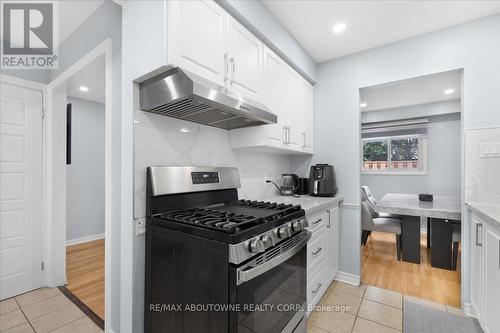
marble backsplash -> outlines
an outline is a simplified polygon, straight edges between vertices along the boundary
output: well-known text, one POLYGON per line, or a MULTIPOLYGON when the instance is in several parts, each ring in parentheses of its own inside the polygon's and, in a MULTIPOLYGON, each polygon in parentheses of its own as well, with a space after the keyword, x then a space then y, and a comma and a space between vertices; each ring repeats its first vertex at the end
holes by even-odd
POLYGON ((500 204, 500 178, 499 174, 500 166, 500 158, 480 158, 480 147, 481 143, 492 142, 500 142, 500 128, 496 128, 472 129, 465 131, 465 203, 472 203, 500 204))
POLYGON ((266 184, 265 179, 279 181, 281 173, 289 173, 292 169, 291 157, 284 155, 252 152, 230 149, 229 131, 145 112, 135 109, 134 117, 134 218, 145 217, 146 167, 151 166, 181 166, 185 165, 208 166, 221 166, 238 167, 240 176, 241 186, 238 192, 240 198, 253 199, 261 199, 277 195, 277 189, 271 184, 266 184))

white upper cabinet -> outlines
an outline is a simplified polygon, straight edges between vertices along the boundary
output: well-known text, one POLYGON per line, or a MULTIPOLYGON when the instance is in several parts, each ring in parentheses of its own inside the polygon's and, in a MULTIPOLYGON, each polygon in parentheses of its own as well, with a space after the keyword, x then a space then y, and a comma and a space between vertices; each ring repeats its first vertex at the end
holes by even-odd
POLYGON ((283 101, 285 108, 284 123, 288 130, 287 144, 289 149, 297 151, 301 151, 301 136, 300 131, 303 118, 301 114, 302 110, 301 106, 303 98, 301 83, 301 78, 292 68, 287 65, 286 68, 286 74, 285 97, 283 101))
POLYGON ((285 80, 285 63, 276 55, 273 52, 266 48, 264 51, 263 64, 264 65, 262 99, 263 104, 267 106, 278 118, 278 123, 262 126, 264 133, 264 138, 268 141, 267 144, 277 147, 281 147, 285 142, 285 130, 281 120, 284 116, 284 89, 279 89, 279 87, 283 87, 285 80))
POLYGON ((262 71, 263 44, 257 38, 231 17, 229 17, 228 24, 228 56, 230 77, 229 82, 229 88, 234 91, 251 98, 257 101, 261 101, 262 87, 262 71))
POLYGON ((313 100, 314 96, 313 86, 306 81, 307 80, 302 80, 303 89, 302 90, 303 93, 301 106, 303 109, 302 113, 303 119, 301 131, 302 139, 302 149, 304 152, 313 153, 313 136, 314 116, 313 118, 314 110, 314 104, 313 100))
POLYGON ((218 5, 214 2, 210 1, 170 1, 169 13, 168 50, 169 63, 174 64, 221 85, 225 84, 227 65, 225 57, 227 48, 227 18, 228 14, 218 5))
POLYGON ((229 91, 264 104, 278 117, 277 124, 264 125, 256 127, 231 130, 231 144, 233 148, 254 148, 258 147, 292 153, 313 153, 312 140, 313 108, 312 93, 313 87, 284 61, 270 50, 255 36, 232 17, 214 1, 199 0, 181 1, 168 1, 168 11, 167 28, 168 32, 167 49, 167 64, 177 66, 227 88, 229 91))

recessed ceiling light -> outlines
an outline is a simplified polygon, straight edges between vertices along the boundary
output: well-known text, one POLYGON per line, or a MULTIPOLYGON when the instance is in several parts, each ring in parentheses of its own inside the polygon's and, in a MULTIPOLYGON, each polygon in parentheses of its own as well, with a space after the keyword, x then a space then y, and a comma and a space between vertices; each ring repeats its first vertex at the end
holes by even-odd
POLYGON ((366 102, 362 102, 360 105, 360 107, 366 107, 367 105, 367 103, 366 102))
POLYGON ((401 88, 405 88, 406 86, 406 84, 399 84, 398 87, 401 88))
POLYGON ((181 127, 180 132, 187 133, 190 131, 186 128, 182 128, 181 127))
POLYGON ((84 86, 80 86, 79 89, 79 90, 83 92, 87 92, 89 90, 88 87, 84 86))
POLYGON ((454 93, 456 91, 452 88, 448 88, 450 89, 446 89, 444 92, 444 94, 449 95, 454 93))
POLYGON ((338 34, 342 33, 346 28, 346 24, 342 22, 338 22, 340 23, 335 24, 332 29, 333 33, 338 34))

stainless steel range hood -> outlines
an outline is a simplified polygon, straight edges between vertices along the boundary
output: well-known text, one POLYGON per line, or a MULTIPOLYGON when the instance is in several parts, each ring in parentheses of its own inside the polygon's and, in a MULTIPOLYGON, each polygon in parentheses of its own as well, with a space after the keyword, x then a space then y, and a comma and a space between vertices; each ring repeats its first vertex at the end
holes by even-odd
POLYGON ((255 126, 277 122, 277 117, 267 108, 261 104, 238 95, 228 90, 224 87, 213 83, 203 78, 177 67, 170 66, 167 70, 159 75, 140 83, 140 102, 142 110, 224 129, 233 129, 237 128, 255 126))

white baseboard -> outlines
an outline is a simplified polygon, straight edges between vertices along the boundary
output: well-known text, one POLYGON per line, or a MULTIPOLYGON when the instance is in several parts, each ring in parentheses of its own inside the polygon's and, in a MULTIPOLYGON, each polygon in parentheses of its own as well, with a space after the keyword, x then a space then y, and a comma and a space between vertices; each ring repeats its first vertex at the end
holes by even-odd
POLYGON ((335 277, 334 280, 345 283, 357 286, 361 285, 360 284, 360 279, 359 275, 355 275, 353 274, 340 271, 339 271, 335 277))
POLYGON ((105 238, 105 234, 104 233, 98 234, 82 237, 69 240, 66 241, 66 245, 68 246, 73 245, 84 243, 96 240, 105 238))
POLYGON ((465 314, 470 317, 477 318, 477 313, 474 307, 471 303, 464 303, 464 309, 463 309, 465 314))

